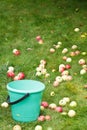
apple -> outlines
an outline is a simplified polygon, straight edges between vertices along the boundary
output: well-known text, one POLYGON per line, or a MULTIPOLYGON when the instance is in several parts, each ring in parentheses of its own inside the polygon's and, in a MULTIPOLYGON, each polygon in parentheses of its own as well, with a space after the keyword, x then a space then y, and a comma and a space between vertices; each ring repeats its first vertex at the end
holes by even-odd
POLYGON ((55 103, 51 103, 50 105, 49 103, 49 108, 51 109, 55 109, 57 107, 55 103))
POLYGON ((75 28, 74 30, 75 32, 79 32, 81 30, 79 28, 75 28))
POLYGON ((53 128, 51 127, 47 127, 47 130, 53 130, 53 128))
POLYGON ((69 56, 66 60, 66 62, 71 62, 72 60, 69 56))
POLYGON ((10 66, 8 67, 8 71, 14 71, 14 67, 10 66))
POLYGON ((50 76, 49 72, 48 74, 47 72, 45 75, 46 78, 50 76))
POLYGON ((22 130, 20 125, 15 125, 12 130, 22 130))
POLYGON ((66 81, 67 79, 67 81, 71 81, 72 80, 72 76, 71 75, 67 75, 66 81))
POLYGON ((63 108, 60 106, 59 106, 55 108, 55 111, 59 112, 63 112, 63 108))
POLYGON ((85 69, 81 69, 80 72, 81 76, 82 75, 86 73, 86 70, 85 69))
POLYGON ((7 102, 3 102, 1 105, 1 107, 3 107, 7 108, 9 106, 7 102))
POLYGON ((14 54, 17 50, 18 49, 13 49, 13 52, 14 54))
POLYGON ((72 67, 68 64, 66 64, 65 68, 68 69, 70 69, 72 67))
POLYGON ((15 80, 20 80, 19 76, 16 76, 12 79, 15 80))
POLYGON ((9 77, 13 78, 15 75, 13 71, 8 71, 7 73, 7 77, 9 77))
POLYGON ((63 112, 60 114, 66 116, 67 114, 67 112, 63 112))
POLYGON ((67 75, 62 75, 62 78, 65 82, 67 79, 67 75))
POLYGON ((57 76, 56 79, 56 81, 60 83, 61 81, 62 83, 62 77, 61 76, 57 76))
POLYGON ((57 49, 61 47, 59 44, 54 46, 56 47, 55 48, 57 49))
POLYGON ((84 65, 86 63, 84 59, 80 59, 78 63, 81 65, 84 65))
POLYGON ((37 71, 36 74, 36 76, 41 76, 42 75, 41 72, 37 71))
POLYGON ((43 44, 43 40, 41 38, 38 42, 39 44, 43 44))
POLYGON ((70 102, 70 98, 68 97, 64 97, 63 100, 65 100, 66 103, 70 102))
POLYGON ((77 47, 77 45, 74 45, 73 44, 72 49, 76 49, 77 47))
POLYGON ((38 121, 44 121, 45 120, 45 116, 44 115, 40 115, 38 118, 38 121))
POLYGON ((61 45, 62 45, 62 41, 61 43, 60 41, 56 44, 61 45))
POLYGON ((44 106, 40 106, 40 110, 43 111, 44 111, 44 106))
POLYGON ((74 117, 76 114, 77 113, 73 110, 69 110, 68 115, 70 117, 74 117))
POLYGON ((75 52, 71 52, 70 55, 71 57, 72 55, 72 57, 76 55, 75 52))
POLYGON ((67 70, 66 70, 61 73, 62 77, 64 75, 68 75, 69 73, 69 71, 67 70))
POLYGON ((46 60, 42 60, 41 59, 40 64, 42 64, 46 65, 46 60))
POLYGON ((60 73, 64 71, 65 69, 65 67, 61 67, 60 69, 59 67, 59 71, 60 73))
POLYGON ((42 100, 41 106, 44 106, 42 107, 47 108, 49 104, 47 103, 49 102, 43 101, 42 100))
POLYGON ((76 53, 74 54, 79 55, 80 53, 80 51, 78 50, 74 52, 76 53))
POLYGON ((53 83, 53 86, 56 87, 60 84, 59 83, 56 79, 53 83))
POLYGON ((65 106, 66 105, 66 101, 62 99, 59 101, 59 105, 61 106, 65 106))
POLYGON ((87 53, 85 52, 80 53, 83 55, 86 55, 87 53))
POLYGON ((43 75, 47 73, 47 71, 44 67, 41 71, 41 75, 42 73, 43 75))
POLYGON ((13 54, 17 56, 18 55, 20 55, 20 51, 16 49, 14 49, 13 52, 13 54))
POLYGON ((64 54, 68 52, 68 50, 69 49, 65 48, 62 50, 62 54, 64 54))
POLYGON ((50 96, 55 96, 55 92, 53 90, 50 94, 50 96))
POLYGON ((54 48, 50 48, 50 53, 54 53, 55 51, 55 49, 54 48))
POLYGON ((72 107, 76 107, 77 106, 77 102, 75 101, 71 101, 69 105, 72 107))
POLYGON ((25 78, 25 74, 22 72, 21 71, 18 75, 19 79, 24 79, 25 78))
POLYGON ((38 41, 42 40, 41 39, 41 36, 37 36, 36 39, 38 41))
POLYGON ((42 126, 41 125, 37 125, 37 127, 36 125, 34 130, 42 130, 42 126))
POLYGON ((46 115, 45 118, 45 120, 50 120, 51 119, 50 115, 46 115))
POLYGON ((66 61, 67 57, 65 56, 64 55, 62 59, 66 61))

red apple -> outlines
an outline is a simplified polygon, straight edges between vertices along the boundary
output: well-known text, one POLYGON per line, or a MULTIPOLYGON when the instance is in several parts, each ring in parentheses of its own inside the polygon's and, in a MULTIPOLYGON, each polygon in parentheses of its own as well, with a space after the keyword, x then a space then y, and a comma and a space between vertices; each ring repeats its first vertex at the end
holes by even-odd
POLYGON ((60 71, 61 73, 66 69, 64 67, 60 67, 59 69, 59 73, 60 71))
POLYGON ((49 102, 44 101, 41 103, 41 107, 42 106, 45 108, 47 108, 49 104, 47 103, 49 102))
POLYGON ((7 77, 9 77, 13 78, 15 75, 13 71, 8 71, 7 73, 7 77))
POLYGON ((63 112, 63 108, 60 106, 59 106, 55 108, 55 111, 59 112, 63 112))
POLYGON ((70 69, 71 67, 68 63, 65 67, 66 69, 70 69))
POLYGON ((16 49, 14 49, 13 52, 13 54, 17 56, 20 55, 20 51, 16 49))
POLYGON ((38 118, 38 121, 44 121, 45 120, 45 116, 44 115, 40 115, 38 118))
POLYGON ((25 74, 22 72, 21 71, 18 75, 19 79, 24 79, 25 78, 25 74))
POLYGON ((38 41, 42 40, 41 39, 41 36, 37 36, 36 39, 38 41))

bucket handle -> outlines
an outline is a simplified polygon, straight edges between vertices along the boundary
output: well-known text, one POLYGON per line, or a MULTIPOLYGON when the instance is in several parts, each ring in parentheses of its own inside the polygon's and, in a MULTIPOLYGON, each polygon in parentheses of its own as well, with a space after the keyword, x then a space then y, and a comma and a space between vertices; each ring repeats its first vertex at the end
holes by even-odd
POLYGON ((17 104, 18 103, 23 100, 29 96, 29 93, 26 93, 23 97, 15 101, 11 102, 10 101, 10 96, 8 95, 7 99, 7 103, 11 105, 17 104))

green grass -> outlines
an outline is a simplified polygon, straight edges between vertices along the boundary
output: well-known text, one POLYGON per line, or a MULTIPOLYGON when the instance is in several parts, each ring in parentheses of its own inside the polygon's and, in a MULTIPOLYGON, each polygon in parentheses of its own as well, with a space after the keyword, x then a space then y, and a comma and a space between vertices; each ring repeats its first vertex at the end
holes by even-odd
MULTIPOLYGON (((58 71, 58 66, 62 63, 66 64, 66 62, 62 60, 63 55, 62 52, 63 48, 68 48, 69 52, 66 55, 70 57, 71 48, 73 44, 76 44, 81 53, 83 52, 87 52, 87 46, 86 48, 87 38, 87 0, 77 0, 73 1, 67 0, 41 0, 37 1, 31 0, 0 0, 0 104, 6 100, 8 93, 6 87, 7 83, 11 81, 6 75, 8 66, 14 66, 16 75, 19 72, 24 72, 26 76, 26 79, 32 79, 41 81, 45 84, 46 88, 43 95, 43 99, 49 103, 55 103, 58 105, 59 100, 66 96, 67 96, 72 100, 76 100, 78 105, 75 109, 77 113, 75 117, 71 118, 67 116, 63 116, 59 113, 57 113, 53 110, 45 109, 43 112, 44 115, 51 114, 51 120, 49 121, 40 122, 36 121, 28 123, 24 123, 18 122, 12 119, 10 107, 6 108, 0 107, 0 130, 8 130, 6 129, 12 130, 14 125, 19 124, 22 128, 22 130, 34 130, 36 125, 42 125, 43 130, 48 130, 48 127, 52 127, 52 130, 87 130, 87 124, 86 122, 87 118, 87 102, 85 97, 87 96, 87 90, 83 88, 86 83, 87 85, 87 72, 84 76, 79 74, 81 67, 78 63, 79 59, 83 58, 87 61, 87 55, 84 56, 81 54, 72 58, 70 73, 74 79, 71 81, 62 83, 56 88, 53 87, 53 82, 56 76, 61 74, 58 71), (46 78, 43 76, 38 77, 34 74, 36 74, 36 68, 40 63, 40 59, 45 59, 47 62, 46 68, 51 77, 46 78), (61 48, 56 49, 55 53, 51 54, 49 50, 53 47, 54 44, 57 44, 58 40, 62 42, 61 48), (36 40, 36 36, 39 35, 43 38, 44 44, 40 45, 36 40), (22 52, 19 56, 14 56, 12 52, 16 47, 18 49, 22 52), (51 98, 50 94, 53 90, 55 92, 55 96, 51 98), (80 32, 74 32, 74 28, 80 28, 80 32), (85 37, 81 39, 81 35, 86 33, 85 37), (27 48, 32 48, 32 51, 27 51, 27 48), (56 70, 53 74, 52 69, 56 70)), ((69 107, 64 109, 70 109, 69 107)))

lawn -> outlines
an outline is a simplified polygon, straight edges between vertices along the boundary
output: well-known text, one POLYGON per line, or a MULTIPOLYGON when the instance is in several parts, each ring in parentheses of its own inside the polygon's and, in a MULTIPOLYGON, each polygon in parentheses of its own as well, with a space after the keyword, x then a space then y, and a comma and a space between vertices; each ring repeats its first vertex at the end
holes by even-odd
POLYGON ((40 81, 44 83, 45 87, 43 94, 42 101, 46 101, 49 105, 53 103, 59 107, 59 101, 65 97, 69 97, 67 98, 71 100, 66 105, 62 107, 65 114, 56 111, 49 107, 44 109, 43 112, 41 109, 41 115, 50 115, 51 119, 50 120, 38 121, 38 120, 31 122, 19 122, 14 120, 11 115, 11 108, 10 106, 6 108, 0 106, 0 130, 12 130, 15 125, 20 125, 22 130, 35 130, 35 127, 38 125, 42 126, 42 130, 87 130, 87 122, 86 124, 87 116, 87 45, 86 47, 87 39, 87 0, 77 0, 73 1, 67 0, 40 0, 36 1, 32 0, 0 0, 0 104, 5 102, 8 95, 7 84, 15 79, 7 77, 7 71, 10 66, 14 67, 15 71, 14 71, 16 76, 19 72, 23 72, 25 75, 25 79, 34 80, 40 81), (59 72, 59 67, 61 64, 66 65, 70 65, 70 68, 65 70, 70 74, 68 74, 69 78, 67 80, 63 80, 62 73, 65 69, 59 72), (37 73, 37 68, 40 64, 41 60, 46 61, 45 67, 46 73, 37 73), (74 110, 77 114, 73 117, 69 117, 67 113, 69 110, 74 110), (61 82, 54 86, 54 82, 59 75, 60 79, 62 77, 61 82), (69 105, 71 101, 75 101, 77 105, 72 107, 69 105), (12 54, 15 49, 19 50, 20 54, 18 55, 12 54), (37 41, 37 36, 41 36, 41 41, 37 41), (81 59, 86 63, 79 64, 81 59), (63 52, 66 47, 67 52, 63 52))

